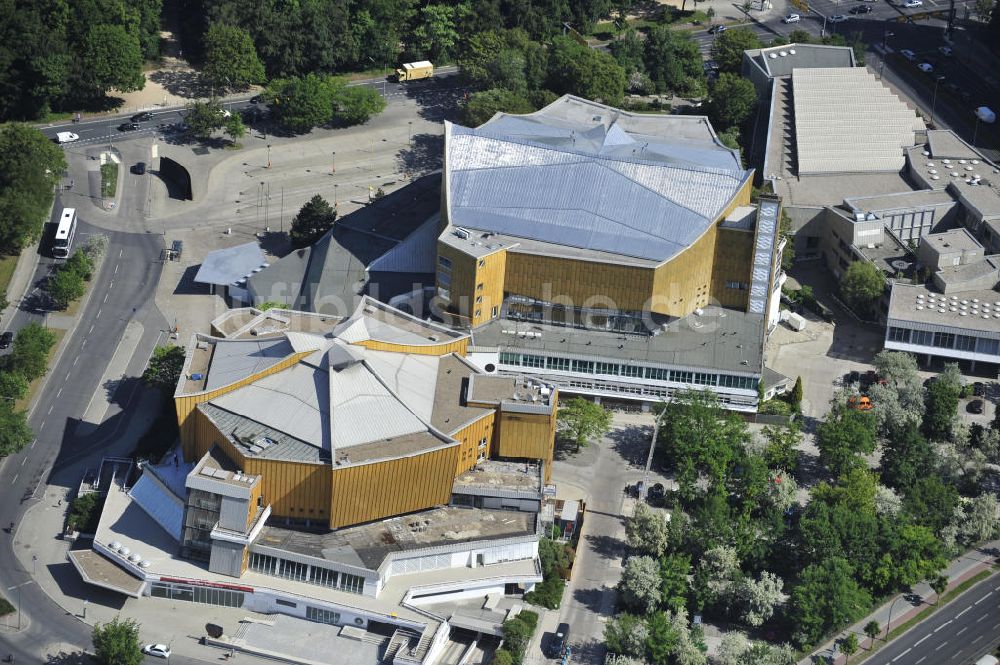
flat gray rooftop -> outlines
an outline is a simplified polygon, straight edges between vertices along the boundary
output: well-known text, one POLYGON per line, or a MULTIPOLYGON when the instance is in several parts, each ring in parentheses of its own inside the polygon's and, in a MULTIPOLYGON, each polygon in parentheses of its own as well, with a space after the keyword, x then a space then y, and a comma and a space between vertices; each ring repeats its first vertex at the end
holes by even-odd
POLYGON ((491 489, 523 491, 528 490, 541 492, 541 465, 528 463, 519 463, 495 460, 485 460, 469 470, 457 476, 454 485, 472 488, 487 488, 491 489))
POLYGON ((888 317, 894 319, 972 330, 1000 332, 1000 293, 994 290, 969 290, 946 296, 923 286, 895 283, 892 290, 888 317))
POLYGON ((389 554, 474 541, 488 541, 514 537, 535 535, 536 514, 528 512, 461 508, 455 507, 439 507, 377 522, 321 533, 313 533, 266 525, 255 544, 279 549, 329 561, 376 570, 389 554))
POLYGON ((956 136, 951 130, 927 130, 927 148, 933 158, 938 159, 946 158, 955 159, 980 159, 979 154, 963 141, 956 136))
POLYGON ((343 627, 325 624, 276 613, 268 618, 274 625, 254 622, 247 623, 244 638, 245 644, 252 649, 265 651, 285 657, 277 659, 293 662, 307 661, 332 665, 377 665, 382 659, 390 637, 366 631, 361 631, 360 639, 348 636, 353 634, 353 630, 344 631, 343 627))
POLYGON ((937 205, 947 205, 955 201, 947 192, 940 190, 916 190, 914 191, 905 191, 883 195, 867 196, 852 196, 844 199, 845 205, 859 212, 885 212, 898 210, 917 209, 937 205))
POLYGON ((708 307, 700 317, 693 314, 670 323, 662 333, 652 336, 571 328, 538 323, 497 319, 473 331, 473 340, 476 346, 495 347, 523 352, 545 352, 574 357, 584 357, 599 361, 630 361, 638 363, 648 362, 683 368, 706 369, 728 372, 760 374, 762 363, 762 350, 766 322, 762 316, 716 307, 708 307), (509 331, 542 333, 538 336, 510 334, 509 331))

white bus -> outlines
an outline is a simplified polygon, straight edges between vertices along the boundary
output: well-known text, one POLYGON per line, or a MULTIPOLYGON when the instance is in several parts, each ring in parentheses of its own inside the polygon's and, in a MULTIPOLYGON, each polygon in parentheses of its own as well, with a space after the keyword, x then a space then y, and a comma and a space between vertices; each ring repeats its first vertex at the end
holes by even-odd
POLYGON ((57 258, 68 258, 76 231, 77 221, 76 209, 72 208, 64 208, 57 228, 55 234, 53 245, 53 255, 57 258))

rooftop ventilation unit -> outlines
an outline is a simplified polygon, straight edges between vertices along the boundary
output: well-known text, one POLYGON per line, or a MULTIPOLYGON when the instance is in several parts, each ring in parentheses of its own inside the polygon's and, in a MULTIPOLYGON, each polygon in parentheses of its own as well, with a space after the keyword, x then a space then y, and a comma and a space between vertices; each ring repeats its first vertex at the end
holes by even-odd
POLYGON ((454 234, 461 239, 469 239, 470 235, 468 231, 462 228, 458 227, 454 229, 454 234))

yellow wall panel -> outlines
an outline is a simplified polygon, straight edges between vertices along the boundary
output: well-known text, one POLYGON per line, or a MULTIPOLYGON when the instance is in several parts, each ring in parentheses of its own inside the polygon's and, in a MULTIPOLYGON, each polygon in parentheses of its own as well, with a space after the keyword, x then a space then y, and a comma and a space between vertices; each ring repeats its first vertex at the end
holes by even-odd
POLYGON ((493 440, 495 412, 490 412, 474 422, 450 434, 451 437, 459 442, 459 451, 457 458, 456 476, 474 467, 481 450, 484 455, 489 456, 493 440), (480 449, 479 444, 484 438, 486 443, 484 448, 480 449))
POLYGON ((245 472, 262 476, 262 494, 264 503, 272 505, 272 516, 326 522, 329 518, 328 508, 330 504, 330 465, 321 463, 310 463, 252 458, 247 458, 245 472))
POLYGON ((451 353, 466 356, 470 338, 466 337, 461 339, 439 344, 413 345, 395 344, 371 340, 360 341, 354 344, 372 350, 414 354, 419 355, 430 355, 441 356, 451 353))
POLYGON ((333 482, 330 527, 334 528, 366 522, 446 504, 450 499, 457 464, 459 445, 448 447, 409 457, 348 467, 334 467, 332 472, 333 482))

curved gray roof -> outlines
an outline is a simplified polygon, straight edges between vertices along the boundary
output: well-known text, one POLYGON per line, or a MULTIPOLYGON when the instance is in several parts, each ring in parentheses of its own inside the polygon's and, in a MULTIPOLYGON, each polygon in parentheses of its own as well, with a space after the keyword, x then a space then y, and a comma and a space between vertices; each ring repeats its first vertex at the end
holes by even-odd
POLYGON ((692 244, 716 220, 751 174, 740 167, 738 154, 718 144, 705 119, 698 119, 698 129, 669 139, 672 117, 663 116, 664 130, 653 136, 648 125, 640 135, 627 131, 617 119, 594 115, 588 124, 577 119, 549 118, 542 112, 528 116, 499 116, 477 130, 446 124, 446 173, 449 196, 449 221, 452 225, 585 249, 663 262, 692 244))

